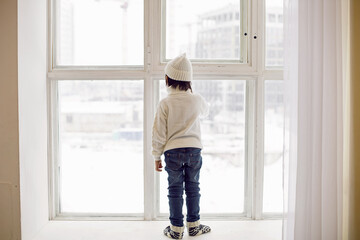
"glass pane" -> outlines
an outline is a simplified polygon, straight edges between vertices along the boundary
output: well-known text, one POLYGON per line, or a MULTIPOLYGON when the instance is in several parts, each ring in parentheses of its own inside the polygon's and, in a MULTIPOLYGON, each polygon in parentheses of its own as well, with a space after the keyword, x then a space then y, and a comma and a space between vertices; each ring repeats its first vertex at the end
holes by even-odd
POLYGON ((283 31, 283 0, 266 0, 266 52, 265 65, 269 67, 276 67, 283 66, 283 38, 284 40, 283 31))
MULTIPOLYGON (((201 94, 211 104, 209 116, 201 121, 202 140, 204 148, 202 152, 203 164, 200 174, 201 213, 242 213, 244 209, 245 161, 245 81, 221 80, 196 80, 192 82, 193 84, 193 91, 201 94)), ((169 213, 167 194, 168 194, 167 172, 163 171, 160 175, 160 213, 169 213)), ((166 90, 164 81, 160 81, 160 98, 166 97, 166 90)), ((185 205, 183 214, 186 214, 185 205)))
POLYGON ((143 45, 144 33, 143 14, 143 0, 56 0, 56 7, 57 12, 56 21, 56 33, 55 37, 56 53, 56 65, 71 65, 80 66, 85 65, 89 66, 94 65, 143 65, 144 50, 143 45))
POLYGON ((143 213, 143 126, 143 81, 79 81, 59 81, 59 115, 60 175, 60 196, 61 212, 85 212, 108 213, 143 213))
POLYGON ((283 166, 282 167, 283 159, 283 145, 284 123, 283 81, 276 81, 265 81, 265 112, 264 117, 265 122, 264 158, 264 179, 263 202, 263 212, 282 212, 283 208, 283 190, 282 186, 283 166))
POLYGON ((241 16, 240 11, 240 0, 225 0, 219 1, 197 0, 166 0, 166 59, 172 59, 181 53, 186 52, 188 56, 193 59, 205 59, 236 60, 244 63, 247 60, 241 59, 240 51, 246 52, 246 49, 241 49, 240 27, 245 16, 241 16))

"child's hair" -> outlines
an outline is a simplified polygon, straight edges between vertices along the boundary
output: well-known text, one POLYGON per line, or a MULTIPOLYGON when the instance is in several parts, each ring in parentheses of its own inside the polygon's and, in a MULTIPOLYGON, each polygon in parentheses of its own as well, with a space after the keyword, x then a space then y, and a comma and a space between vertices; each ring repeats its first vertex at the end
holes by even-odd
POLYGON ((180 81, 172 79, 168 76, 166 74, 167 79, 167 83, 168 87, 176 88, 179 87, 179 90, 186 91, 189 89, 190 89, 192 93, 191 82, 189 81, 180 81))

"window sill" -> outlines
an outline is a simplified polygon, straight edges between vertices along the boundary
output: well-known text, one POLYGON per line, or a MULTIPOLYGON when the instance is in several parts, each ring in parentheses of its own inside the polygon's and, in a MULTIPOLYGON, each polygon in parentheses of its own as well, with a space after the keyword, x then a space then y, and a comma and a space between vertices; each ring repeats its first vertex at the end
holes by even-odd
MULTIPOLYGON (((169 224, 168 221, 49 221, 36 236, 34 240, 61 240, 65 239, 70 240, 89 239, 93 240, 124 239, 140 240, 147 239, 167 239, 162 232, 165 227, 169 224)), ((282 220, 259 220, 257 221, 206 221, 201 222, 208 225, 212 228, 212 232, 198 238, 200 240, 206 236, 206 240, 231 239, 264 240, 276 240, 281 239, 282 220)), ((191 239, 185 231, 184 240, 191 239)))

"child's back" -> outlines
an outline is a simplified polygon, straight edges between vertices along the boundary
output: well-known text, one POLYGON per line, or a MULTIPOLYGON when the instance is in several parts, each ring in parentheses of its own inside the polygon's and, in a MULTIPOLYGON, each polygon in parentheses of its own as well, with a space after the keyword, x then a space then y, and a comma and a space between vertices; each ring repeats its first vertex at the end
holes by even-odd
POLYGON ((156 170, 161 172, 162 165, 160 156, 164 153, 166 165, 165 169, 168 174, 169 194, 168 194, 170 213, 170 218, 171 225, 164 229, 164 234, 170 238, 177 239, 182 239, 184 230, 182 209, 183 205, 183 192, 185 187, 186 196, 187 216, 186 220, 189 236, 195 236, 206 233, 211 231, 210 227, 200 224, 200 206, 199 179, 202 162, 201 152, 202 148, 199 117, 208 115, 208 106, 204 99, 198 94, 193 94, 191 86, 192 74, 192 68, 190 62, 185 55, 181 55, 168 63, 165 69, 166 76, 165 80, 168 87, 168 96, 160 101, 157 109, 153 127, 152 145, 153 149, 152 153, 154 157, 156 170))
POLYGON ((159 110, 162 110, 158 117, 161 118, 154 127, 158 129, 163 128, 167 126, 167 141, 163 151, 164 152, 170 149, 185 147, 191 147, 202 148, 200 125, 199 117, 203 117, 207 115, 208 111, 208 106, 201 95, 192 93, 191 90, 184 91, 170 87, 168 96, 159 102, 159 110), (160 124, 166 119, 167 123, 166 126, 160 124))

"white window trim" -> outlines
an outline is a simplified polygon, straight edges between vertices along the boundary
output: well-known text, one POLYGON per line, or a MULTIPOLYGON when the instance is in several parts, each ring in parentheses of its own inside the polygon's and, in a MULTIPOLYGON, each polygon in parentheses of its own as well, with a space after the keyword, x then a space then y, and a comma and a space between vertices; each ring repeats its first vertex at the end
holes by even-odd
MULTIPOLYGON (((151 131, 156 102, 158 98, 156 79, 163 79, 163 70, 165 63, 160 61, 161 57, 160 45, 161 39, 161 0, 144 1, 144 66, 107 66, 75 67, 63 66, 54 68, 53 54, 54 50, 53 41, 56 37, 54 33, 54 0, 48 0, 48 22, 52 23, 47 25, 48 33, 48 71, 47 75, 48 89, 48 130, 49 196, 50 220, 160 220, 164 218, 159 212, 159 176, 154 170, 153 160, 151 154, 151 131), (57 92, 57 80, 73 80, 143 80, 144 86, 144 214, 73 214, 59 214, 59 180, 57 172, 59 165, 59 134, 56 127, 59 122, 56 112, 58 99, 57 92)), ((265 68, 265 30, 265 0, 245 0, 249 7, 248 18, 248 64, 224 63, 205 63, 195 62, 193 66, 195 79, 231 79, 246 80, 247 123, 247 137, 246 152, 248 163, 246 172, 248 179, 246 186, 244 215, 232 214, 202 214, 202 219, 268 219, 279 218, 283 215, 276 213, 262 213, 263 168, 264 140, 264 80, 283 80, 283 71, 275 68, 265 68), (256 34, 257 40, 253 39, 256 34)))

